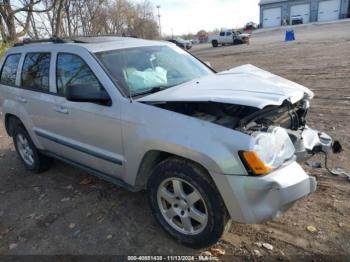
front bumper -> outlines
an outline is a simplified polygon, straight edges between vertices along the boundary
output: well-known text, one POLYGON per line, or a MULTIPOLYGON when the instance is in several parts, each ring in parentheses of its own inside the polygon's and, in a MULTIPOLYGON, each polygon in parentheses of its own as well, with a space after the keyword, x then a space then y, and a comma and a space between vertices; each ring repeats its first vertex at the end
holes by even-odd
POLYGON ((279 216, 290 207, 297 200, 312 193, 316 190, 317 183, 315 178, 308 175, 297 162, 292 163, 277 170, 268 175, 262 176, 242 176, 216 175, 212 174, 215 182, 222 196, 231 217, 233 221, 241 223, 251 224, 260 223, 270 220, 279 216))
POLYGON ((316 153, 322 152, 329 153, 332 151, 333 141, 331 137, 325 133, 309 128, 305 128, 298 138, 294 144, 296 152, 297 161, 301 161, 306 159, 312 156, 316 153))

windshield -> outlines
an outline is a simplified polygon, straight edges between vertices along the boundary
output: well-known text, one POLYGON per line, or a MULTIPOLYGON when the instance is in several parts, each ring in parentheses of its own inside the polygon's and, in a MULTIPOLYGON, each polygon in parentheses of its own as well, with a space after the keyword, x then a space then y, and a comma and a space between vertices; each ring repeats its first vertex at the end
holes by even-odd
POLYGON ((114 50, 95 54, 119 85, 129 91, 132 96, 137 96, 145 94, 157 92, 210 74, 215 74, 210 69, 186 52, 179 48, 170 46, 151 46, 147 47, 141 47, 135 48, 114 50))

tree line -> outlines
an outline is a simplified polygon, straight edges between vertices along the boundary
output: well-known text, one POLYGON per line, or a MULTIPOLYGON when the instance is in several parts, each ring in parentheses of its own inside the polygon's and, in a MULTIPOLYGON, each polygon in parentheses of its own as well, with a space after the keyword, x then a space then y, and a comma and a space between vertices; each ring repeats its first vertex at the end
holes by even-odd
POLYGON ((127 36, 134 36, 142 38, 151 39, 159 38, 159 30, 154 13, 154 6, 147 0, 136 4, 128 0, 0 0, 0 30, 2 41, 9 44, 17 42, 24 37, 36 39, 51 37, 72 38, 82 36, 114 35, 127 36))

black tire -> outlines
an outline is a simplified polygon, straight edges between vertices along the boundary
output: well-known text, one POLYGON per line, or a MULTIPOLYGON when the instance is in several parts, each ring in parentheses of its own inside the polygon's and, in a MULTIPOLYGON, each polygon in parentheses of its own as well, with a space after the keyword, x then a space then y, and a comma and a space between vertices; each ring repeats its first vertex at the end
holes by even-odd
POLYGON ((50 166, 52 162, 52 159, 42 154, 35 146, 28 133, 23 126, 19 125, 20 126, 17 126, 14 132, 13 139, 14 144, 18 155, 24 165, 26 169, 34 173, 41 173, 49 169, 50 166), (32 165, 28 164, 23 158, 19 150, 18 140, 18 136, 19 136, 21 135, 27 139, 29 147, 32 150, 33 154, 33 159, 34 161, 32 165))
POLYGON ((217 40, 213 40, 212 42, 212 46, 215 48, 218 47, 218 41, 217 40))
POLYGON ((243 44, 243 41, 240 39, 234 39, 233 43, 234 45, 238 45, 243 44))
POLYGON ((181 244, 194 248, 202 248, 210 246, 214 244, 220 239, 223 234, 229 227, 229 217, 221 197, 213 182, 205 170, 199 166, 189 161, 182 159, 174 157, 167 159, 156 166, 148 182, 147 188, 149 201, 153 215, 162 227, 167 233, 181 244), (163 182, 171 178, 179 178, 194 187, 199 192, 207 207, 207 222, 203 230, 197 234, 190 235, 180 232, 170 225, 164 217, 159 207, 157 195, 159 187, 161 186, 163 182))

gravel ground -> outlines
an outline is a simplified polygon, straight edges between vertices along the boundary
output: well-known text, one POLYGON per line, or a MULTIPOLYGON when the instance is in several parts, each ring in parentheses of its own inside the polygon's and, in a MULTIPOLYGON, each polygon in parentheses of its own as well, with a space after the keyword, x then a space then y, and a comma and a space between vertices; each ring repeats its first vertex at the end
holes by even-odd
MULTIPOLYGON (((84 172, 57 161, 48 172, 35 176, 25 170, 16 155, 12 141, 7 135, 2 124, 0 125, 0 254, 38 254, 42 255, 63 254, 105 255, 130 254, 188 254, 198 254, 206 250, 193 250, 177 244, 164 233, 151 216, 144 192, 132 193, 111 184, 89 176, 84 172)), ((307 86, 313 90, 316 94, 309 117, 309 126, 325 131, 342 142, 345 150, 341 155, 331 157, 330 166, 339 166, 350 170, 349 152, 350 144, 350 21, 339 23, 296 27, 296 41, 291 43, 283 43, 283 30, 276 30, 254 34, 250 45, 220 47, 215 49, 207 45, 196 46, 190 51, 200 58, 211 63, 218 71, 249 63, 307 86)), ((233 224, 230 230, 215 247, 225 250, 226 254, 220 258, 229 261, 235 256, 256 259, 260 258, 275 259, 294 259, 298 256, 329 258, 345 259, 350 256, 350 183, 343 178, 330 176, 324 169, 311 169, 305 166, 310 173, 318 178, 318 189, 314 194, 297 202, 286 214, 272 222, 260 225, 243 225, 233 224), (316 232, 312 233, 307 230, 307 226, 315 226, 316 232), (262 246, 265 242, 273 246, 272 250, 262 246)), ((313 161, 323 162, 322 157, 315 157, 313 161)))

